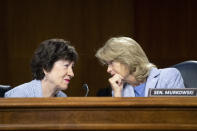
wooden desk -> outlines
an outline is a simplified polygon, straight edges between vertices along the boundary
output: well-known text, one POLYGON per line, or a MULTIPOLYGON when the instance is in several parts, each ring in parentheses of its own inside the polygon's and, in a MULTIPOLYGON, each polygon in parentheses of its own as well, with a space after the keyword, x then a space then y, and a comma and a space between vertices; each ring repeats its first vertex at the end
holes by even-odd
POLYGON ((186 130, 190 131, 193 130, 197 130, 197 97, 177 98, 173 97, 169 98, 129 98, 85 97, 70 97, 66 98, 0 98, 0 130, 40 130, 38 131, 47 130, 106 130, 136 130, 157 131, 165 130, 174 131, 172 130, 181 131, 186 130))

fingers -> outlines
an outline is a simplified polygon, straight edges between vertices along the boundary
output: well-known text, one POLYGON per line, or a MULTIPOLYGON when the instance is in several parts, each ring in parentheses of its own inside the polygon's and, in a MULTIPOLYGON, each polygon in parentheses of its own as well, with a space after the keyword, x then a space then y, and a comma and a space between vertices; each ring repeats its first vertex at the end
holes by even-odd
POLYGON ((121 85, 122 79, 122 77, 120 75, 116 74, 114 76, 109 79, 109 82, 112 84, 116 84, 121 85))
POLYGON ((113 90, 118 92, 122 91, 123 85, 123 80, 122 76, 118 75, 120 74, 115 74, 114 76, 109 79, 109 81, 111 85, 113 90))

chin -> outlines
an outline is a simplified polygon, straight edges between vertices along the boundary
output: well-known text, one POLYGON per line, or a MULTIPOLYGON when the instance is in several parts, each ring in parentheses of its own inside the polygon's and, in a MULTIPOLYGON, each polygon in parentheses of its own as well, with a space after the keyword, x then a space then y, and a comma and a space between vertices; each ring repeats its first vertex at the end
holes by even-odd
POLYGON ((69 87, 67 86, 62 86, 61 85, 60 90, 65 90, 69 87))
POLYGON ((63 90, 66 90, 68 87, 69 86, 65 87, 64 86, 63 90))

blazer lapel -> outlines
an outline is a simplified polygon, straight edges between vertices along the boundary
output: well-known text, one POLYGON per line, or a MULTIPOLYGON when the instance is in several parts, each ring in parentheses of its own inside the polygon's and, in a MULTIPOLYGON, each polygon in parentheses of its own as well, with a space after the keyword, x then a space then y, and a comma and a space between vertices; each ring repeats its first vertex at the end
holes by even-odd
POLYGON ((152 68, 147 79, 146 85, 145 88, 145 97, 147 97, 148 96, 149 88, 156 88, 157 83, 159 78, 158 75, 160 74, 160 70, 156 68, 152 68))

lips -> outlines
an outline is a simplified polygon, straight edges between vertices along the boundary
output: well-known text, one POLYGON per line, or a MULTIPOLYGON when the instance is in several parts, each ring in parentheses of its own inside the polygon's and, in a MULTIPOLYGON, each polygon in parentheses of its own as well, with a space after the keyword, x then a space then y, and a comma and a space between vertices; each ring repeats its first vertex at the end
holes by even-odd
POLYGON ((68 84, 70 81, 70 79, 64 79, 68 84))

